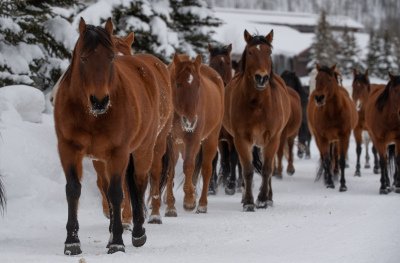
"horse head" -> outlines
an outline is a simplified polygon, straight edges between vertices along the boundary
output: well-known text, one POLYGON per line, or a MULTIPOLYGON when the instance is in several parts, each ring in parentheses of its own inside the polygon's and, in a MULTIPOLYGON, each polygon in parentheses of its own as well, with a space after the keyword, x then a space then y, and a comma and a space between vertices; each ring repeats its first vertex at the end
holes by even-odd
POLYGON ((366 70, 364 74, 354 69, 353 72, 353 80, 352 87, 353 89, 352 94, 352 98, 355 103, 356 103, 357 109, 358 110, 360 110, 363 105, 365 105, 366 101, 368 98, 370 90, 370 83, 368 75, 368 69, 366 70))
POLYGON ((175 73, 172 77, 175 79, 174 84, 174 102, 175 110, 181 118, 181 122, 183 130, 189 132, 193 132, 196 127, 198 118, 197 114, 199 106, 200 86, 200 69, 202 62, 201 54, 199 55, 193 60, 180 58, 180 56, 175 54, 173 61, 175 68, 175 73))
POLYGON ((79 26, 79 37, 73 55, 73 70, 77 74, 73 74, 79 79, 71 81, 81 84, 81 88, 84 94, 84 103, 87 103, 90 113, 96 116, 106 113, 111 105, 110 95, 115 87, 113 84, 114 76, 114 69, 115 47, 112 39, 113 25, 110 18, 106 22, 105 28, 86 24, 82 17, 79 26))
POLYGON ((316 78, 316 86, 314 98, 315 102, 318 107, 322 107, 326 102, 326 100, 329 100, 335 93, 336 89, 338 86, 338 77, 336 69, 336 65, 334 65, 330 68, 326 66, 321 66, 317 63, 316 67, 318 71, 316 78))
POLYGON ((132 52, 131 47, 134 41, 134 33, 132 32, 127 35, 128 36, 122 37, 113 36, 113 40, 116 51, 118 55, 132 55, 132 52))
POLYGON ((209 57, 209 65, 218 72, 221 76, 223 80, 225 85, 232 79, 232 65, 231 58, 232 44, 220 47, 214 47, 209 44, 208 45, 208 49, 210 54, 209 57))
POLYGON ((244 32, 244 38, 247 44, 245 49, 242 55, 241 62, 241 67, 240 71, 248 77, 254 84, 254 86, 257 90, 262 91, 266 89, 268 85, 267 84, 271 82, 273 76, 272 69, 272 59, 271 57, 272 51, 273 29, 269 34, 265 36, 257 35, 253 36, 249 34, 246 29, 244 32))

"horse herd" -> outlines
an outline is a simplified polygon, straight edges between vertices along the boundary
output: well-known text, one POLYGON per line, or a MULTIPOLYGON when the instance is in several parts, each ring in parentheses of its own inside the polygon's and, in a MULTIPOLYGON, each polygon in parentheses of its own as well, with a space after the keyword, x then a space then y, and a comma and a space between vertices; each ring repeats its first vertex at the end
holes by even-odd
MULTIPOLYGON (((209 65, 203 64, 201 54, 192 60, 188 55, 176 54, 169 66, 150 54, 132 54, 133 32, 124 38, 113 36, 113 23, 108 19, 104 27, 89 25, 81 18, 79 25, 79 37, 74 49, 70 65, 55 87, 54 102, 54 115, 59 155, 66 179, 66 194, 68 207, 67 235, 64 252, 68 256, 82 253, 78 234, 79 226, 77 217, 78 203, 81 193, 82 161, 84 157, 91 157, 97 174, 97 183, 102 196, 103 212, 110 219, 108 253, 125 251, 122 235, 124 226, 133 220, 132 243, 135 247, 143 246, 147 239, 144 225, 145 217, 145 192, 150 181, 149 199, 151 210, 148 223, 162 223, 160 213, 161 197, 165 187, 166 216, 177 217, 173 190, 175 169, 179 156, 183 158, 184 192, 183 208, 188 211, 207 212, 207 194, 215 194, 220 179, 224 182, 226 195, 242 191, 243 211, 252 211, 272 205, 273 195, 271 180, 272 174, 282 178, 282 158, 286 148, 288 159, 287 174, 295 173, 293 162, 293 148, 297 135, 299 143, 298 157, 310 157, 309 147, 312 133, 320 152, 321 162, 317 177, 324 176, 326 187, 334 188, 334 176, 340 172, 340 191, 346 191, 345 170, 347 153, 351 132, 355 131, 357 159, 356 175, 360 175, 360 157, 363 131, 368 131, 374 146, 374 173, 381 172, 380 193, 386 194, 393 189, 400 193, 400 181, 397 172, 400 162, 400 103, 400 76, 391 76, 387 85, 369 84, 368 71, 364 74, 354 71, 353 98, 340 84, 340 75, 334 66, 330 67, 317 65, 316 87, 309 96, 293 72, 285 72, 280 76, 274 73, 272 59, 273 30, 265 36, 243 33, 246 45, 234 76, 232 76, 231 45, 216 47, 209 45, 210 59, 209 65), (252 188, 254 170, 259 173, 263 179, 255 201, 252 188), (395 178, 393 188, 389 182, 388 158, 395 162, 395 178), (201 172, 203 180, 201 194, 197 203, 195 186, 201 172), (387 154, 387 146, 393 143, 397 146, 387 154), (221 171, 217 173, 217 164, 219 157, 221 171)), ((0 206, 5 203, 2 186, 0 181, 0 206)))

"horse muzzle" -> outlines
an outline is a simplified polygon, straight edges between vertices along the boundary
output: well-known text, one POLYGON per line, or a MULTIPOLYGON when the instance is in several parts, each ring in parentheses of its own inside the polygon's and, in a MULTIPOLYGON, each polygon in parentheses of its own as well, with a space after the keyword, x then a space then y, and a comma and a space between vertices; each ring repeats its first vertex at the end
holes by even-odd
POLYGON ((110 99, 108 95, 101 99, 98 99, 96 96, 92 95, 90 97, 90 112, 94 115, 96 116, 99 115, 106 113, 111 104, 110 101, 110 99))
POLYGON ((197 114, 192 122, 187 118, 184 116, 181 117, 181 121, 182 129, 186 132, 194 132, 195 129, 197 125, 198 118, 197 114))
POLYGON ((266 75, 262 76, 259 74, 255 74, 254 79, 256 83, 256 89, 260 91, 264 90, 266 87, 266 85, 269 80, 269 75, 266 75))

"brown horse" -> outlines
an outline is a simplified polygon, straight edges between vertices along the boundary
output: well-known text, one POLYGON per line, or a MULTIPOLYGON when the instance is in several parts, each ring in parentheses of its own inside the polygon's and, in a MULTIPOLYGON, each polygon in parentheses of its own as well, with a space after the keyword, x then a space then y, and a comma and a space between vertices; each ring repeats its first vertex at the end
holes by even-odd
POLYGON ((66 177, 66 193, 68 205, 67 239, 66 238, 64 253, 68 255, 81 254, 80 242, 78 236, 79 225, 77 218, 77 210, 81 189, 82 167, 82 159, 87 156, 100 160, 105 163, 106 171, 107 195, 111 205, 110 210, 110 237, 108 254, 125 250, 122 235, 123 230, 120 211, 123 195, 121 182, 124 174, 128 184, 134 218, 134 224, 132 234, 132 242, 134 246, 142 246, 147 241, 144 226, 144 196, 152 163, 157 136, 164 126, 161 122, 167 113, 160 113, 161 105, 166 102, 162 97, 169 94, 160 94, 160 88, 152 71, 141 61, 131 56, 116 56, 115 48, 112 38, 113 25, 109 18, 104 28, 87 25, 82 18, 79 25, 79 37, 73 52, 71 64, 61 81, 55 105, 55 125, 58 142, 58 148, 62 166, 66 177))
MULTIPOLYGON (((221 158, 220 162, 221 166, 220 174, 222 174, 222 179, 225 186, 225 193, 229 195, 233 195, 237 189, 240 189, 242 176, 239 174, 238 183, 236 183, 236 168, 239 164, 238 156, 234 146, 233 137, 222 127, 220 134, 219 145, 218 145, 221 158)), ((219 73, 223 81, 225 86, 232 80, 232 65, 231 58, 232 44, 220 47, 214 47, 209 44, 208 48, 209 52, 209 66, 219 73)), ((209 193, 215 194, 218 185, 217 180, 217 174, 213 172, 213 177, 210 183, 209 193)), ((214 160, 213 165, 213 171, 216 170, 217 160, 214 160)), ((239 168, 239 173, 241 169, 239 168)))
MULTIPOLYGON (((360 157, 362 149, 362 143, 364 138, 365 149, 366 153, 366 159, 365 168, 370 168, 369 159, 368 146, 370 139, 368 135, 365 123, 365 109, 369 96, 371 89, 374 89, 379 86, 384 87, 384 85, 378 85, 370 84, 368 73, 368 68, 364 74, 359 72, 355 69, 353 71, 352 96, 352 98, 356 105, 358 113, 358 121, 357 125, 354 130, 354 136, 356 141, 357 147, 356 145, 357 160, 355 176, 361 176, 360 166, 360 157)), ((379 163, 375 147, 372 148, 374 159, 374 166, 373 170, 375 174, 379 173, 379 163)))
POLYGON ((378 152, 380 161, 381 176, 380 183, 381 181, 380 194, 386 194, 390 192, 390 185, 387 164, 388 158, 386 152, 387 146, 393 142, 395 145, 395 156, 394 156, 396 164, 396 172, 394 185, 396 193, 400 193, 400 180, 398 172, 400 167, 400 103, 400 75, 395 76, 389 73, 390 80, 385 87, 377 87, 371 91, 368 101, 365 107, 365 123, 375 147, 378 152))
MULTIPOLYGON (((198 213, 207 213, 207 196, 209 184, 212 173, 212 162, 217 152, 218 140, 223 118, 224 86, 220 76, 214 70, 203 64, 200 54, 193 61, 187 56, 175 55, 173 61, 169 67, 173 91, 173 99, 175 111, 173 122, 172 135, 172 139, 176 147, 174 161, 176 163, 180 152, 183 158, 183 171, 185 176, 184 187, 184 201, 183 205, 184 209, 190 211, 194 209, 196 205, 196 197, 192 180, 195 173, 195 161, 197 154, 200 154, 200 161, 196 163, 201 165, 201 171, 203 179, 203 186, 197 209, 198 213)), ((167 203, 166 216, 177 216, 176 209, 174 205, 175 201, 173 194, 173 187, 174 171, 171 171, 168 178, 167 191, 167 203)))
POLYGON ((240 70, 226 87, 225 98, 225 112, 223 126, 234 137, 234 143, 238 153, 243 172, 244 188, 242 203, 245 211, 254 211, 255 206, 252 191, 253 174, 254 168, 252 162, 252 149, 255 145, 262 148, 263 155, 262 180, 260 191, 256 203, 258 208, 266 208, 268 203, 272 203, 272 195, 271 178, 273 166, 273 161, 278 149, 282 133, 288 122, 290 115, 290 101, 287 88, 282 79, 273 70, 271 55, 272 51, 273 30, 266 36, 252 36, 245 29, 244 38, 247 43, 241 59, 240 70))
POLYGON ((320 67, 317 63, 318 73, 316 79, 316 89, 311 93, 307 111, 310 130, 315 137, 317 146, 320 151, 322 166, 317 176, 318 179, 323 169, 325 177, 325 182, 328 188, 334 188, 334 183, 332 178, 331 163, 331 145, 336 146, 339 154, 339 163, 341 174, 339 191, 343 192, 347 190, 345 179, 345 174, 346 156, 349 144, 350 135, 352 130, 356 126, 358 117, 354 102, 350 98, 348 93, 339 83, 335 65, 330 68, 325 66, 320 67))
POLYGON ((289 120, 285 128, 282 132, 280 143, 277 153, 277 165, 275 168, 274 175, 278 178, 282 178, 282 161, 284 150, 287 142, 288 148, 288 159, 287 174, 292 175, 296 172, 293 163, 293 150, 294 142, 300 128, 302 120, 302 110, 300 97, 296 91, 292 88, 288 88, 288 92, 290 101, 290 107, 291 111, 289 120))

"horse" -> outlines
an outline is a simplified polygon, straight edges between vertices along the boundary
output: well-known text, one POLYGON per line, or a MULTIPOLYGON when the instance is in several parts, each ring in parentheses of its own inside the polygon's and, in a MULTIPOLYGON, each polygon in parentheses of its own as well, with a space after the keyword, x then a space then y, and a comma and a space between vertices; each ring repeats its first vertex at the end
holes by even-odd
MULTIPOLYGON (((325 176, 325 181, 327 188, 335 188, 332 178, 331 164, 332 158, 331 153, 333 147, 339 153, 339 163, 341 175, 339 192, 347 191, 345 176, 346 156, 348 148, 351 131, 356 127, 358 117, 354 102, 350 98, 349 94, 343 87, 339 85, 339 78, 336 69, 336 65, 330 67, 317 65, 316 68, 318 72, 316 79, 316 89, 311 93, 309 103, 307 108, 308 120, 310 129, 314 137, 321 156, 321 166, 317 175, 318 180, 323 171, 325 176)), ((334 154, 333 158, 338 155, 334 154)))
MULTIPOLYGON (((207 196, 210 180, 212 173, 212 162, 217 152, 218 140, 221 128, 223 115, 224 91, 224 85, 222 80, 218 73, 206 65, 202 64, 202 59, 199 54, 193 61, 188 56, 175 54, 172 62, 169 66, 173 91, 173 102, 175 111, 171 135, 174 146, 174 153, 173 162, 176 164, 180 152, 183 158, 183 170, 185 177, 183 189, 184 191, 184 199, 183 206, 186 211, 191 211, 195 209, 196 205, 196 199, 193 181, 193 176, 200 167, 203 179, 203 185, 197 209, 197 213, 207 213, 207 196), (195 157, 199 154, 199 158, 195 157)), ((165 216, 177 216, 173 191, 174 168, 169 174, 167 185, 167 205, 165 216)))
POLYGON ((379 86, 372 90, 365 107, 365 124, 374 145, 379 155, 380 168, 381 172, 381 177, 380 181, 381 185, 379 190, 380 194, 387 194, 391 191, 387 165, 388 157, 386 151, 388 144, 395 143, 395 153, 389 155, 390 159, 394 161, 396 165, 396 171, 394 183, 395 191, 396 193, 400 193, 400 180, 398 171, 400 167, 400 142, 399 138, 400 134, 400 109, 399 105, 400 95, 400 75, 393 75, 389 73, 390 80, 385 87, 379 86))
POLYGON ((244 185, 242 196, 243 212, 255 211, 255 207, 260 208, 267 208, 268 205, 272 205, 272 193, 271 180, 273 165, 273 161, 279 146, 282 132, 289 121, 291 110, 288 90, 283 80, 273 72, 273 67, 271 55, 272 51, 273 30, 265 36, 259 35, 252 36, 246 29, 244 35, 246 46, 242 54, 239 71, 225 88, 225 113, 222 126, 233 136, 236 149, 238 153, 241 166, 244 185), (254 168, 253 164, 254 158, 252 152, 253 146, 262 147, 262 163, 261 172, 262 180, 259 194, 255 205, 252 190, 254 168))
POLYGON ((147 238, 143 225, 145 216, 144 211, 144 196, 153 160, 155 144, 162 129, 166 126, 162 122, 169 113, 160 112, 169 95, 167 87, 161 92, 163 87, 159 87, 154 73, 142 62, 132 56, 117 56, 112 38, 113 24, 109 18, 104 27, 89 25, 81 18, 79 25, 79 36, 73 52, 71 63, 60 83, 54 109, 55 127, 58 143, 58 151, 66 179, 66 194, 68 206, 67 236, 64 249, 64 255, 76 255, 82 253, 80 242, 78 235, 79 227, 77 216, 79 198, 81 194, 82 160, 85 156, 102 161, 106 169, 107 195, 110 205, 110 235, 108 254, 125 250, 122 234, 123 230, 120 211, 123 195, 121 178, 125 175, 128 186, 133 214, 132 244, 136 247, 144 246, 147 238))
MULTIPOLYGON (((221 162, 220 160, 221 167, 220 174, 222 174, 222 179, 225 186, 225 193, 232 196, 238 188, 239 190, 241 186, 241 181, 240 166, 239 169, 239 176, 237 184, 236 181, 236 168, 239 164, 237 153, 234 145, 232 136, 223 128, 221 128, 219 143, 219 150, 221 157, 221 162)), ((209 52, 209 66, 219 73, 223 81, 225 86, 232 80, 232 63, 231 58, 232 44, 220 47, 214 47, 209 44, 208 48, 209 52)), ((218 183, 217 184, 218 179, 213 176, 210 185, 209 194, 215 194, 218 183)), ((213 165, 213 171, 215 171, 217 162, 215 159, 213 165)))
POLYGON ((287 86, 293 88, 297 92, 300 97, 301 103, 301 110, 302 114, 301 125, 298 132, 298 149, 297 154, 300 159, 305 155, 305 159, 311 159, 310 152, 310 145, 312 137, 308 127, 307 114, 307 108, 309 97, 309 91, 304 87, 302 85, 298 77, 295 72, 285 70, 281 75, 281 77, 285 82, 287 86))
MULTIPOLYGON (((366 152, 366 159, 365 168, 370 168, 369 159, 369 155, 368 151, 370 139, 366 128, 365 121, 365 110, 366 104, 368 100, 371 89, 378 87, 377 85, 371 84, 368 75, 368 68, 364 74, 354 69, 353 72, 352 95, 352 98, 355 103, 357 107, 358 115, 359 116, 357 125, 354 131, 354 136, 356 141, 357 147, 356 145, 357 160, 355 176, 361 176, 360 166, 360 157, 362 150, 361 146, 363 141, 364 141, 366 152)), ((379 163, 377 153, 375 147, 372 147, 374 158, 374 165, 373 170, 375 174, 379 174, 379 163)), ((383 88, 385 85, 378 85, 383 88)))

